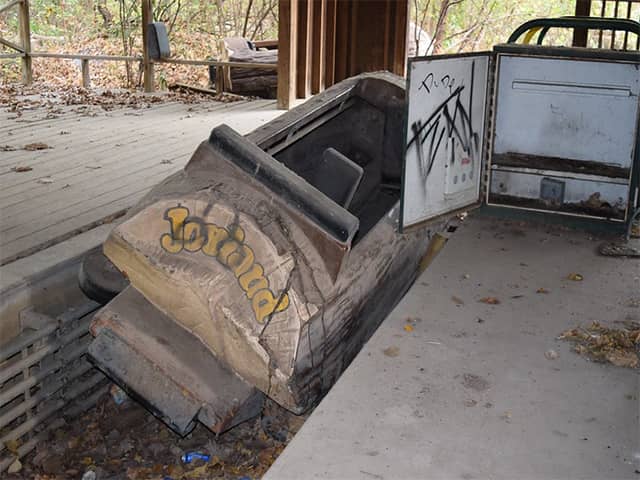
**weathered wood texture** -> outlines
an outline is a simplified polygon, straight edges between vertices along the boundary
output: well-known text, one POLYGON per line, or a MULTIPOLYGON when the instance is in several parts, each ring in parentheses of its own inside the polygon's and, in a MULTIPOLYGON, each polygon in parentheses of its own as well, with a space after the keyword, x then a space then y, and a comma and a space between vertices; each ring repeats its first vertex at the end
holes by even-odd
POLYGON ((397 231, 398 214, 397 196, 379 203, 372 222, 368 217, 366 207, 379 201, 381 170, 390 171, 386 162, 400 163, 400 118, 394 113, 403 106, 402 78, 380 75, 350 79, 242 139, 226 135, 221 127, 209 141, 202 143, 184 170, 153 189, 112 233, 103 248, 106 254, 148 301, 202 341, 217 357, 246 381, 296 413, 306 411, 330 387, 414 279, 431 236, 442 228, 443 222, 400 235, 397 231), (318 122, 318 137, 333 144, 358 145, 353 153, 369 157, 368 180, 362 184, 357 217, 338 206, 299 177, 307 166, 299 152, 315 155, 313 145, 323 143, 309 132, 289 156, 298 158, 297 168, 289 165, 286 151, 276 161, 257 147, 267 150, 288 137, 301 123, 310 124, 339 104, 347 110, 334 129, 326 122, 318 122), (352 232, 345 236, 303 205, 309 196, 309 205, 324 204, 340 227, 354 232, 359 222, 361 236, 354 245, 352 232), (280 186, 288 184, 302 193, 294 202, 280 186), (339 260, 340 271, 332 273, 330 258, 339 260), (382 135, 387 123, 394 126, 394 134, 382 135), (361 132, 376 130, 372 140, 361 132), (344 95, 353 95, 353 102, 346 104, 344 95))
POLYGON ((385 70, 404 77, 406 69, 406 35, 408 24, 408 0, 280 0, 279 53, 280 58, 278 74, 280 107, 287 108, 292 104, 293 90, 297 98, 305 98, 337 82, 360 73, 385 70))
POLYGON ((143 76, 144 92, 153 92, 155 88, 154 65, 150 56, 148 49, 150 31, 149 26, 153 21, 153 6, 151 0, 142 0, 141 3, 142 39, 143 61, 143 76))
POLYGON ((298 9, 298 0, 279 0, 279 7, 278 40, 278 71, 277 102, 278 108, 285 109, 291 108, 296 98, 296 80, 297 45, 298 31, 297 27, 298 9))
POLYGON ((18 7, 20 41, 23 53, 26 53, 22 58, 22 79, 24 84, 29 85, 33 82, 32 68, 32 60, 29 54, 31 51, 31 36, 30 25, 29 0, 23 0, 18 7))
POLYGON ((204 102, 194 105, 169 102, 141 109, 115 108, 107 113, 99 107, 86 106, 61 107, 57 113, 49 114, 45 109, 25 110, 17 120, 14 113, 0 111, 0 144, 15 151, 0 151, 0 264, 4 264, 66 239, 101 223, 132 206, 154 185, 170 174, 182 168, 198 143, 207 137, 214 126, 225 122, 244 134, 280 114, 273 101, 260 100, 228 103, 204 102), (51 148, 35 151, 24 151, 23 146, 40 141, 51 148), (31 171, 15 172, 16 167, 31 167, 31 171))

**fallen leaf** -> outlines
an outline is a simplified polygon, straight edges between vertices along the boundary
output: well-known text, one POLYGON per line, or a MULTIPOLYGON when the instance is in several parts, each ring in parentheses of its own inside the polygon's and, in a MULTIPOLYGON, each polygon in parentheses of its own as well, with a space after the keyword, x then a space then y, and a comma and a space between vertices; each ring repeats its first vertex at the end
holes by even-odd
POLYGON ((12 439, 14 440, 8 440, 4 442, 5 447, 12 453, 16 454, 18 453, 18 449, 20 445, 20 441, 16 439, 12 439))
POLYGON ((404 326, 404 330, 408 332, 412 332, 414 329, 413 325, 407 324, 404 326))
POLYGON ((495 297, 484 297, 479 300, 479 302, 492 305, 496 305, 501 303, 500 300, 495 297))
POLYGON ((16 166, 11 169, 12 171, 20 173, 21 172, 25 172, 32 171, 33 169, 32 167, 28 166, 16 166))
POLYGON ((587 356, 596 362, 608 362, 620 367, 637 368, 640 364, 640 360, 637 353, 637 349, 640 345, 640 324, 631 321, 621 328, 610 328, 602 325, 598 322, 593 322, 587 327, 579 327, 567 330, 560 335, 559 339, 575 342, 573 350, 578 354, 587 356))
POLYGON ((606 355, 606 360, 615 366, 631 368, 636 368, 638 365, 638 357, 636 353, 631 351, 615 351, 606 355))
POLYGON ((207 471, 208 464, 204 464, 204 465, 197 467, 194 468, 188 471, 183 474, 183 478, 206 478, 205 475, 207 474, 206 469, 207 471))
POLYGON ((545 358, 549 360, 554 360, 558 358, 559 356, 559 355, 555 350, 551 349, 549 350, 547 350, 544 354, 545 358))
POLYGON ((549 292, 550 291, 542 287, 541 287, 536 290, 536 293, 541 294, 548 294, 549 292))
POLYGON ((581 274, 577 273, 570 273, 567 277, 567 279, 574 281, 581 281, 583 280, 583 276, 581 274))
POLYGON ((464 301, 458 297, 456 296, 452 296, 451 299, 456 305, 461 306, 459 305, 464 305, 464 301))
POLYGON ((390 357, 397 357, 399 354, 400 349, 396 346, 392 346, 383 350, 384 355, 390 357))
POLYGON ((43 142, 35 142, 25 145, 23 148, 24 150, 29 151, 45 150, 47 149, 54 148, 43 142))
POLYGON ((92 457, 88 456, 86 456, 82 458, 81 463, 86 466, 89 466, 93 464, 93 460, 92 457))
POLYGON ((15 474, 21 471, 22 468, 22 464, 19 459, 16 459, 8 468, 7 473, 11 474, 15 474))

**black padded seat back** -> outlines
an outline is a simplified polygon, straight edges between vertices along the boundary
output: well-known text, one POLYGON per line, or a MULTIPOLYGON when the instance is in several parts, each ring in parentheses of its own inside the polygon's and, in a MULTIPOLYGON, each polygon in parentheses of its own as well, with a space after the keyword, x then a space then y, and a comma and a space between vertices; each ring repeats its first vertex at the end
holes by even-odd
POLYGON ((357 189, 362 179, 364 172, 363 168, 332 147, 324 150, 321 158, 316 165, 309 181, 312 185, 336 203, 346 209, 349 207, 357 189))

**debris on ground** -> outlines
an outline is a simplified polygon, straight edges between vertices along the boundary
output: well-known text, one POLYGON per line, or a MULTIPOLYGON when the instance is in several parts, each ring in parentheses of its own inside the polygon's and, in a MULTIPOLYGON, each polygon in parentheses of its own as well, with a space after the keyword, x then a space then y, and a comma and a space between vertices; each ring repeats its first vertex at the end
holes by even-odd
MULTIPOLYGON (((45 118, 56 118, 69 110, 85 116, 96 116, 101 113, 109 112, 117 108, 128 108, 138 111, 142 111, 156 104, 171 102, 177 102, 202 107, 216 103, 227 103, 253 99, 248 97, 224 93, 214 96, 200 92, 181 89, 174 91, 155 94, 150 94, 122 89, 88 89, 76 86, 60 87, 54 89, 43 83, 34 83, 31 87, 18 84, 10 84, 0 85, 0 107, 15 115, 12 119, 20 119, 25 111, 43 111, 45 118)), ((53 147, 39 142, 23 146, 24 150, 41 150, 53 147)), ((15 149, 12 145, 4 145, 2 151, 11 151, 15 149)))
POLYGON ((33 142, 35 143, 30 143, 23 146, 23 150, 28 151, 36 151, 49 149, 54 148, 43 142, 33 142))
POLYGON ((465 388, 474 390, 479 391, 484 391, 490 389, 490 382, 484 378, 480 376, 475 374, 465 373, 463 376, 462 384, 465 388))
POLYGON ((567 277, 568 280, 575 281, 581 281, 583 280, 583 276, 581 274, 577 273, 570 273, 567 277))
POLYGON ((621 257, 640 257, 640 249, 635 248, 631 245, 613 242, 607 242, 609 243, 604 243, 599 246, 598 249, 599 254, 604 256, 621 257))
POLYGON ((491 305, 497 305, 501 303, 499 299, 495 297, 484 297, 479 300, 479 302, 491 305))
POLYGON ((218 436, 200 424, 184 439, 177 435, 135 401, 127 401, 120 405, 116 404, 110 394, 105 394, 93 408, 77 418, 70 420, 62 427, 51 432, 50 437, 13 467, 13 473, 1 477, 7 480, 16 480, 26 478, 40 480, 65 480, 75 478, 89 480, 143 480, 152 479, 193 480, 206 479, 235 480, 243 476, 256 480, 261 478, 305 421, 306 416, 295 416, 268 399, 261 416, 218 436))
POLYGON ((11 168, 11 171, 19 173, 28 172, 33 170, 33 168, 29 166, 16 166, 11 168))
POLYGON ((383 350, 383 354, 388 357, 397 357, 399 354, 400 349, 396 346, 392 346, 383 350))
POLYGON ((638 350, 640 349, 640 323, 634 322, 625 322, 624 326, 619 328, 605 327, 598 322, 594 322, 587 327, 577 327, 563 332, 558 338, 562 340, 570 341, 575 343, 574 349, 578 354, 586 356, 592 360, 603 363, 607 362, 619 367, 637 368, 639 364, 638 350))
POLYGON ((556 350, 550 349, 546 351, 545 351, 544 355, 546 359, 550 360, 554 360, 558 358, 560 356, 559 355, 556 350))
POLYGON ((548 294, 549 292, 550 291, 545 288, 541 287, 536 290, 537 295, 538 294, 548 294))
POLYGON ((128 396, 124 390, 115 384, 112 384, 109 390, 111 397, 116 404, 117 405, 122 405, 128 400, 128 396))
POLYGON ((458 306, 464 305, 464 301, 460 298, 454 295, 454 296, 451 297, 451 300, 458 306))

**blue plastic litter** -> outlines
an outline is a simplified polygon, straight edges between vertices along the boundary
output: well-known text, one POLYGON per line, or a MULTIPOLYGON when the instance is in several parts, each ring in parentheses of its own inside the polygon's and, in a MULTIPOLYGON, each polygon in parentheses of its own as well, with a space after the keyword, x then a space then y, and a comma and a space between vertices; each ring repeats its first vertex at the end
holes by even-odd
POLYGON ((188 452, 184 454, 181 457, 182 462, 187 464, 192 462, 192 461, 196 459, 200 459, 204 461, 205 462, 209 462, 210 460, 210 455, 202 453, 196 452, 188 452))

